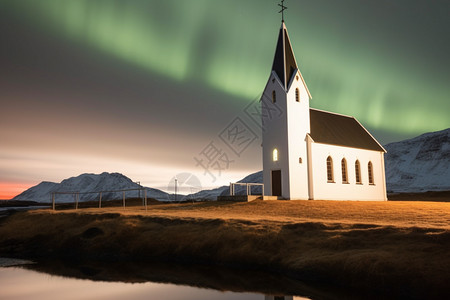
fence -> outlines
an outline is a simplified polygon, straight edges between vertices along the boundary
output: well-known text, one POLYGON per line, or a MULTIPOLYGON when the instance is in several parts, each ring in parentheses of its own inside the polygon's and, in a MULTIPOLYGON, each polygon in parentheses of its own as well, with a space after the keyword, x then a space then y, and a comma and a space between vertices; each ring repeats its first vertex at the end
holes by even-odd
POLYGON ((74 195, 75 209, 78 209, 79 197, 80 194, 98 194, 99 198, 99 208, 103 207, 102 206, 102 197, 103 193, 115 193, 122 192, 122 197, 123 205, 124 209, 126 206, 126 202, 125 193, 128 191, 139 191, 139 199, 142 191, 144 192, 143 205, 147 211, 147 190, 144 188, 133 188, 135 189, 131 189, 113 190, 109 191, 87 192, 53 192, 52 195, 52 209, 55 210, 56 200, 56 195, 64 195, 62 194, 69 195, 74 195))
POLYGON ((233 196, 235 195, 235 186, 238 185, 242 186, 246 186, 246 195, 251 195, 251 187, 254 186, 262 186, 262 196, 264 196, 264 184, 260 183, 230 183, 230 195, 233 196))

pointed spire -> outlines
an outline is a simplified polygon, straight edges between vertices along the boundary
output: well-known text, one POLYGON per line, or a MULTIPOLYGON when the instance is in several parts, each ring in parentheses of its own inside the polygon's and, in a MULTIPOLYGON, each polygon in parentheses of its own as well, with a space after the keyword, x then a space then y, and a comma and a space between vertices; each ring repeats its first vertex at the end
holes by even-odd
POLYGON ((282 25, 280 29, 273 64, 272 69, 277 75, 283 84, 285 89, 287 89, 287 85, 289 81, 294 73, 298 68, 292 48, 284 21, 282 21, 282 25))

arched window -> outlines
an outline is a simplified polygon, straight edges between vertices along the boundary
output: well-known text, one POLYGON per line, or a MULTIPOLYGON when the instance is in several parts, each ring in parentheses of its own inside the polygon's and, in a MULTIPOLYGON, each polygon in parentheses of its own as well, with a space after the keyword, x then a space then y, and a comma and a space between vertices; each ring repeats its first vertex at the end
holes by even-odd
POLYGON ((372 161, 369 161, 368 166, 368 176, 369 184, 374 184, 373 170, 373 166, 371 162, 372 161))
POLYGON ((346 159, 344 157, 341 161, 342 178, 342 183, 348 183, 347 165, 346 159))
POLYGON ((275 103, 276 103, 276 93, 274 89, 272 92, 272 102, 275 103))
POLYGON ((295 96, 296 102, 300 102, 300 95, 299 90, 297 87, 295 91, 295 96))
POLYGON ((359 160, 356 160, 355 165, 355 171, 356 183, 360 184, 362 183, 361 179, 361 175, 360 164, 359 160))
POLYGON ((278 161, 278 150, 275 148, 273 151, 273 161, 278 161))
POLYGON ((328 156, 327 159, 327 182, 334 182, 333 169, 333 162, 331 156, 328 156))

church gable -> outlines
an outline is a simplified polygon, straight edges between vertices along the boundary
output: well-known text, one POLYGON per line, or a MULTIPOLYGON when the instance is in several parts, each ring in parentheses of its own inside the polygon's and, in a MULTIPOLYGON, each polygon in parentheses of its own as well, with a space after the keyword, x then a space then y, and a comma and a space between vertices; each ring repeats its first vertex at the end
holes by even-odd
POLYGON ((346 116, 315 109, 310 109, 310 134, 314 142, 355 148, 386 152, 384 148, 378 143, 362 125, 353 117, 346 116))
POLYGON ((312 97, 304 79, 299 69, 298 68, 291 78, 287 86, 287 92, 289 92, 292 86, 292 85, 295 81, 300 79, 307 94, 310 100, 312 97))

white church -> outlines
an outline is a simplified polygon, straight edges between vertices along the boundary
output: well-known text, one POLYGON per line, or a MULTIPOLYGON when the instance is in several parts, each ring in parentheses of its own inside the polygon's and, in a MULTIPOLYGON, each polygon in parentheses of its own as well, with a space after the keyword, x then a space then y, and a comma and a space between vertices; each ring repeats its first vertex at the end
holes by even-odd
POLYGON ((385 180, 384 155, 386 151, 368 131, 353 117, 311 108, 309 104, 312 98, 295 58, 284 21, 282 21, 277 43, 270 77, 265 87, 262 99, 263 147, 263 180, 266 195, 276 196, 280 199, 304 200, 309 199, 332 200, 387 200, 385 180))

